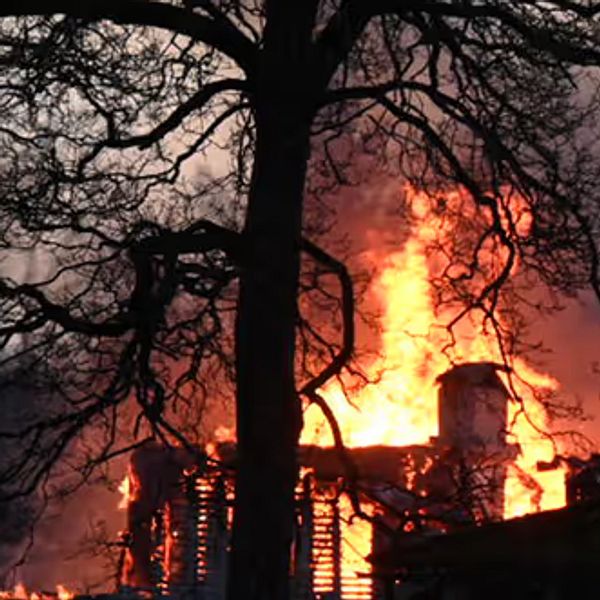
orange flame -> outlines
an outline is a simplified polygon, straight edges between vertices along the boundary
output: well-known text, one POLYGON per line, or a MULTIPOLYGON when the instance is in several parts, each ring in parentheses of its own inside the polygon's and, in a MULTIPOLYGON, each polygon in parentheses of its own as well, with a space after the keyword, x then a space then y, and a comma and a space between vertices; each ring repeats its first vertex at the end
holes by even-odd
MULTIPOLYGON (((371 287, 371 292, 382 309, 381 353, 366 369, 371 383, 354 394, 350 403, 338 383, 328 384, 322 392, 337 418, 346 446, 353 447, 376 445, 403 446, 428 443, 431 437, 438 435, 436 377, 449 369, 453 363, 488 361, 503 363, 495 338, 472 320, 465 320, 456 327, 454 343, 449 346, 449 335, 444 325, 453 315, 436 309, 430 279, 436 267, 427 251, 431 241, 438 240, 448 225, 429 210, 431 198, 409 191, 412 208, 421 224, 411 235, 401 251, 393 252, 382 259, 374 253, 368 258, 379 272, 371 287)), ((559 385, 552 377, 538 372, 519 359, 514 359, 514 368, 526 385, 513 383, 526 411, 519 411, 520 405, 512 402, 509 411, 511 442, 519 444, 522 453, 508 473, 504 514, 508 518, 534 511, 562 507, 565 503, 564 471, 537 473, 536 462, 554 457, 554 445, 535 429, 544 430, 547 422, 544 410, 536 401, 530 388, 553 390, 559 385)), ((333 440, 327 424, 316 406, 309 406, 305 412, 301 443, 333 446, 333 440)), ((354 545, 364 557, 369 553, 371 540, 368 526, 359 540, 353 535, 354 545)), ((516 223, 520 232, 529 229, 531 220, 526 213, 516 223)), ((363 560, 353 560, 352 571, 369 571, 369 565, 363 560)), ((448 202, 463 203, 461 192, 447 194, 448 202)), ((488 266, 493 272, 501 258, 490 256, 488 266)))
POLYGON ((75 596, 75 593, 69 590, 64 586, 59 583, 56 587, 56 593, 52 594, 45 592, 28 592, 25 585, 21 582, 20 582, 15 585, 13 590, 0 591, 0 600, 49 600, 52 598, 58 598, 58 600, 73 600, 75 596))
POLYGON ((15 585, 14 592, 14 597, 19 600, 27 600, 28 598, 28 594, 26 589, 23 583, 18 583, 15 585))
POLYGON ((59 599, 60 600, 73 600, 75 594, 62 585, 60 585, 60 584, 56 586, 57 595, 59 599))
POLYGON ((125 510, 128 508, 129 504, 133 498, 133 494, 130 476, 126 474, 120 484, 118 490, 122 496, 119 502, 118 507, 119 510, 125 510))

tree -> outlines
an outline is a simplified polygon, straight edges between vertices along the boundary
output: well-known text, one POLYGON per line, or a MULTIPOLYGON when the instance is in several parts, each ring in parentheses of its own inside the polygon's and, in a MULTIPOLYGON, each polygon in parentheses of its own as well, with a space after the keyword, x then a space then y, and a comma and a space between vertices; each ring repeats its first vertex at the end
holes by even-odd
MULTIPOLYGON (((27 423, 19 433, 4 432, 7 440, 37 446, 16 469, 4 469, 3 479, 21 482, 19 493, 37 487, 51 465, 90 423, 102 423, 112 442, 120 406, 134 390, 141 416, 157 436, 175 436, 164 411, 211 360, 229 361, 223 314, 230 314, 235 298, 235 375, 237 434, 239 452, 229 598, 286 599, 294 488, 297 477, 296 448, 302 424, 301 397, 319 402, 318 387, 341 370, 352 353, 352 296, 345 266, 302 236, 305 191, 328 191, 352 178, 352 157, 366 151, 430 191, 457 183, 465 188, 483 226, 468 255, 460 248, 456 268, 443 273, 445 290, 491 320, 500 308, 501 291, 517 258, 549 287, 574 291, 590 283, 598 295, 596 160, 578 131, 592 128, 596 96, 577 93, 589 67, 599 64, 599 3, 562 0, 495 1, 307 0, 303 2, 99 0, 81 3, 68 0, 4 2, 1 29, 2 100, 2 249, 6 256, 35 251, 43 275, 25 280, 14 268, 2 279, 2 341, 7 359, 64 367, 60 408, 49 421, 27 423), (343 340, 310 380, 295 381, 297 302, 302 252, 314 260, 322 272, 339 277, 345 328, 343 340), (185 181, 188 162, 210 147, 230 153, 229 167, 203 176, 194 190, 185 181), (504 192, 508 187, 517 192, 533 225, 528 233, 520 229, 504 192), (481 252, 491 244, 502 249, 500 263, 490 270, 481 269, 481 252), (176 386, 166 385, 174 368, 179 375, 176 386)), ((111 453, 107 444, 98 450, 103 457, 111 453)))

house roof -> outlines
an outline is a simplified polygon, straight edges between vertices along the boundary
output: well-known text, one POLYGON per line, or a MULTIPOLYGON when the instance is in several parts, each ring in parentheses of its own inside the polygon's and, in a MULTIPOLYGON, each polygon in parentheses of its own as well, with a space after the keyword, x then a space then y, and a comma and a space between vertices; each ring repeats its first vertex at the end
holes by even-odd
POLYGON ((371 556, 375 570, 384 573, 396 572, 406 568, 419 568, 444 567, 452 569, 483 569, 487 567, 501 568, 505 567, 535 570, 553 570, 562 572, 571 570, 600 569, 600 501, 596 500, 557 510, 544 512, 501 522, 469 527, 453 533, 443 534, 402 534, 395 539, 391 548, 386 551, 371 556))

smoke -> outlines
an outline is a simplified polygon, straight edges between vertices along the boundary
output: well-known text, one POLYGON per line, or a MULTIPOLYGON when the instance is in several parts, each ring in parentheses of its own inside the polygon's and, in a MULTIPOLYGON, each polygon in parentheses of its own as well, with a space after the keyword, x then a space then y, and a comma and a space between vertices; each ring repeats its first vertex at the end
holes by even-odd
MULTIPOLYGON (((29 543, 33 528, 39 516, 41 500, 37 495, 8 499, 17 489, 16 485, 5 484, 0 487, 0 496, 5 498, 0 500, 0 521, 4 525, 0 529, 0 582, 6 582, 11 568, 29 543)), ((0 430, 8 432, 16 431, 19 424, 28 420, 36 411, 37 406, 35 389, 17 381, 12 377, 6 377, 4 381, 0 382, 0 393, 2 397, 2 410, 0 414, 0 430)), ((15 458, 20 450, 18 445, 12 440, 3 438, 0 444, 0 471, 4 473, 13 466, 15 458)))
MULTIPOLYGON (((118 541, 118 532, 125 528, 126 513, 117 508, 120 495, 100 482, 82 488, 65 499, 52 502, 34 531, 33 544, 23 565, 16 570, 15 578, 23 582, 30 590, 52 590, 60 583, 69 589, 84 592, 114 591, 116 570, 115 565, 120 549, 113 544, 118 541)), ((124 472, 126 466, 120 465, 124 472)))
MULTIPOLYGON (((116 541, 119 529, 124 527, 125 515, 117 510, 119 495, 113 482, 125 472, 126 458, 122 457, 107 469, 98 472, 95 478, 71 493, 65 495, 64 481, 57 477, 50 477, 32 493, 21 496, 19 477, 0 487, 0 523, 0 586, 6 589, 21 581, 30 590, 54 590, 58 583, 83 592, 92 588, 110 590, 114 583, 106 557, 101 551, 98 534, 101 530, 103 539, 116 541)), ((0 386, 2 409, 0 416, 0 431, 9 433, 18 431, 27 424, 51 414, 57 408, 43 381, 36 381, 35 372, 30 369, 17 369, 4 373, 0 386)), ((31 448, 19 440, 0 436, 0 473, 4 474, 18 464, 17 459, 31 448)), ((64 472, 72 453, 56 469, 64 472)))
MULTIPOLYGON (((540 317, 532 324, 532 334, 539 338, 544 344, 546 351, 538 353, 538 361, 560 382, 562 394, 579 403, 583 411, 585 419, 576 425, 581 433, 588 437, 597 446, 600 439, 600 358, 597 341, 600 335, 600 308, 598 299, 590 292, 585 292, 575 299, 563 299, 563 310, 546 318, 540 317)), ((557 423, 555 428, 560 429, 573 425, 573 423, 557 423)))

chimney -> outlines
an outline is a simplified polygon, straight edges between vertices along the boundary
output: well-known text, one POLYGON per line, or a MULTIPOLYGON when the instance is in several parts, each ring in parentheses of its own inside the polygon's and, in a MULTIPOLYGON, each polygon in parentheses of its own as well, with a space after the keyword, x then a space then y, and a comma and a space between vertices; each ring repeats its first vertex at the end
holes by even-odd
POLYGON ((439 433, 436 444, 452 466, 458 494, 462 496, 464 505, 468 505, 475 519, 501 519, 503 515, 504 496, 507 462, 515 457, 514 448, 507 444, 506 437, 509 392, 499 377, 496 371, 507 371, 504 366, 489 362, 459 364, 438 377, 439 389, 438 401, 439 433))

